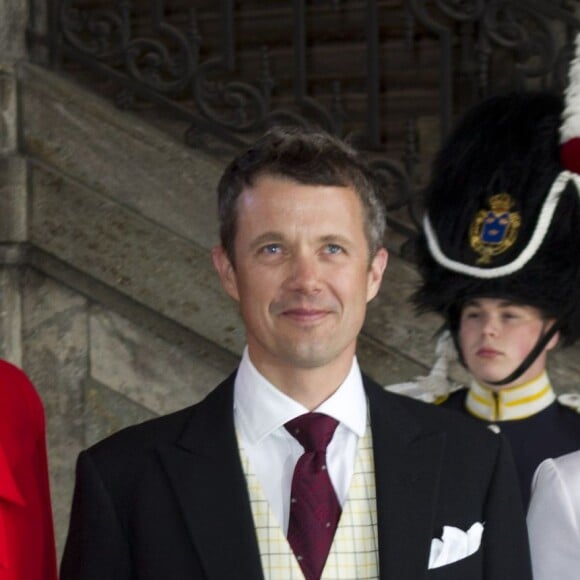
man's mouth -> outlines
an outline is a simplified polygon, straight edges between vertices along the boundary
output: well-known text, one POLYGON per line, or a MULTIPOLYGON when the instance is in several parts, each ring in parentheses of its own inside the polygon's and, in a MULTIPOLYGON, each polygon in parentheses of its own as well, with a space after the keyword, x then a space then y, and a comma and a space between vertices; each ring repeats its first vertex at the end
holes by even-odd
POLYGON ((284 309, 281 313, 282 316, 286 317, 298 322, 315 322, 321 320, 330 312, 326 309, 314 308, 295 307, 284 309))

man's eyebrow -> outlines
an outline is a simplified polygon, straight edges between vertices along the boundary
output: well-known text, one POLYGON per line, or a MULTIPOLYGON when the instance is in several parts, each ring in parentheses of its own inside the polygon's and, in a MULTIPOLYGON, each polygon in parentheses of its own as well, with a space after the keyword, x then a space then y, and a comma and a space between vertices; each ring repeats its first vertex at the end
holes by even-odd
POLYGON ((254 249, 266 243, 274 243, 278 242, 283 241, 284 237, 281 233, 274 231, 269 231, 261 234, 253 240, 250 245, 250 248, 254 249))
MULTIPOLYGON (((274 243, 284 241, 285 237, 280 232, 274 231, 267 231, 258 236, 251 242, 250 247, 252 248, 256 248, 266 243, 274 243)), ((343 245, 349 245, 351 242, 349 238, 341 234, 328 234, 319 237, 319 243, 333 243, 343 245)))
POLYGON ((348 237, 341 234, 327 234, 319 238, 321 242, 326 243, 334 243, 342 245, 347 245, 351 243, 348 237))

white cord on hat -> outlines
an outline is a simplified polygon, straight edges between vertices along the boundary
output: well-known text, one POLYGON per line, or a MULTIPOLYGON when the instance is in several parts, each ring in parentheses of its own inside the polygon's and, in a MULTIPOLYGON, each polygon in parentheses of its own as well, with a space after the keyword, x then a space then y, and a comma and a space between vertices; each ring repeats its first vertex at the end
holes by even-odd
POLYGON ((438 240, 427 213, 423 219, 423 225, 430 253, 439 264, 450 270, 470 276, 483 279, 490 279, 510 275, 519 270, 529 262, 539 249, 545 237, 551 222, 561 193, 571 180, 575 183, 578 194, 580 195, 580 175, 566 170, 560 173, 555 180, 543 204, 537 224, 528 244, 516 258, 508 264, 493 268, 484 268, 473 266, 448 258, 442 251, 439 245, 438 240))

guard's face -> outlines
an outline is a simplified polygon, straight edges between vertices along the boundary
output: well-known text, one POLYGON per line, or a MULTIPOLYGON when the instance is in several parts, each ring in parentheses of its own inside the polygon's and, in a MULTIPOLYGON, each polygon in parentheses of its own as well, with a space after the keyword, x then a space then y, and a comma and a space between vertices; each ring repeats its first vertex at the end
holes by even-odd
POLYGON ((459 334, 459 340, 465 362, 469 370, 479 382, 496 389, 524 384, 538 376, 545 369, 547 352, 558 343, 558 333, 553 337, 544 350, 522 376, 512 383, 501 387, 495 387, 489 383, 504 379, 516 369, 534 347, 539 338, 549 326, 550 322, 543 319, 539 310, 531 306, 515 304, 502 299, 481 298, 468 302, 462 310, 459 334))
POLYGON ((235 241, 235 267, 231 264, 222 248, 215 248, 212 255, 225 289, 239 304, 245 326, 250 357, 255 366, 268 377, 267 368, 318 368, 339 361, 350 363, 355 351, 356 339, 364 320, 367 304, 377 293, 387 261, 387 250, 381 249, 369 264, 368 247, 365 235, 361 203, 352 188, 342 187, 305 185, 265 175, 242 193, 238 201, 238 228, 235 241))

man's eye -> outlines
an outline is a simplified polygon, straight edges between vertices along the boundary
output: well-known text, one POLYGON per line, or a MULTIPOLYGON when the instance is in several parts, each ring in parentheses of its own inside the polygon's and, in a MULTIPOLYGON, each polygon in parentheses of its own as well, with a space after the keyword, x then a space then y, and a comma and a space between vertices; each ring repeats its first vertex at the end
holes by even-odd
POLYGON ((267 254, 277 254, 281 253, 282 249, 280 245, 281 244, 270 244, 266 245, 261 248, 261 252, 267 254))
POLYGON ((344 251, 342 247, 336 244, 327 244, 326 249, 327 253, 332 254, 338 254, 343 252, 344 251))

